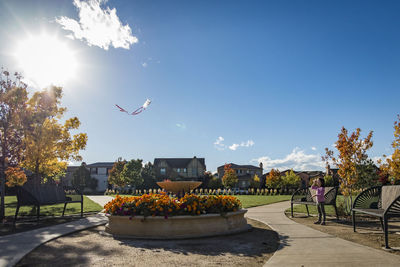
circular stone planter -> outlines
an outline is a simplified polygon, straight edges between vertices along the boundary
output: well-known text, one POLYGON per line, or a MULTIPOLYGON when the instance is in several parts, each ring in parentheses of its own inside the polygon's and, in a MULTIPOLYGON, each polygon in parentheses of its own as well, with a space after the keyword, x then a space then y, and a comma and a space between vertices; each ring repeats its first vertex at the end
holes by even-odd
POLYGON ((244 216, 247 210, 242 210, 235 212, 230 212, 222 216, 219 214, 208 214, 196 216, 174 216, 167 219, 161 216, 150 217, 138 216, 133 217, 108 215, 109 221, 105 228, 105 231, 117 237, 141 238, 150 239, 176 239, 202 237, 230 234, 246 231, 251 228, 244 216))

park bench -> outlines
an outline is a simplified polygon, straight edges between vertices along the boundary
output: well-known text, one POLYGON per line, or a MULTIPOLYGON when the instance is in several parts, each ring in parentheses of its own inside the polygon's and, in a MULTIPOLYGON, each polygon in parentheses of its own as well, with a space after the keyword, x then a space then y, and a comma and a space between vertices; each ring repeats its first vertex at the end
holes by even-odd
POLYGON ((15 225, 20 207, 23 206, 36 206, 37 217, 37 221, 39 221, 40 211, 40 207, 46 205, 50 205, 63 203, 64 205, 62 216, 64 216, 66 207, 68 203, 81 203, 81 217, 83 217, 83 194, 78 190, 74 189, 69 191, 75 192, 75 194, 68 194, 68 197, 65 189, 62 185, 54 183, 36 184, 28 180, 24 185, 17 188, 17 204, 16 211, 14 219, 14 225, 15 225))
MULTIPOLYGON (((304 189, 299 189, 294 192, 291 198, 291 216, 294 217, 293 212, 293 204, 297 204, 306 205, 307 215, 310 216, 309 212, 308 205, 316 205, 315 199, 312 196, 315 192, 312 191, 316 191, 310 188, 302 188, 304 189)), ((338 188, 336 187, 325 187, 325 205, 330 205, 334 206, 335 211, 337 219, 339 219, 338 214, 336 203, 337 194, 338 192, 338 188)))
POLYGON ((353 229, 356 233, 356 213, 362 213, 371 216, 379 218, 384 234, 385 240, 385 248, 389 248, 388 241, 388 220, 395 217, 400 217, 400 185, 393 185, 389 186, 375 186, 367 189, 360 193, 356 198, 353 204, 352 211, 352 217, 353 229))

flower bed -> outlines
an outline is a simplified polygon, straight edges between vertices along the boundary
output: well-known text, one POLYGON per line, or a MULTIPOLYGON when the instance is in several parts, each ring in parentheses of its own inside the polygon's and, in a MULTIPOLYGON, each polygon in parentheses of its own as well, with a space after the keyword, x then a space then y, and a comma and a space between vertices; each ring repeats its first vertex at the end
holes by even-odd
POLYGON ((104 206, 110 222, 106 225, 106 232, 119 237, 127 237, 153 239, 174 239, 213 236, 218 235, 236 233, 248 230, 250 228, 244 216, 247 210, 241 210, 241 203, 236 197, 230 196, 200 196, 188 194, 181 198, 171 197, 164 193, 159 194, 146 194, 141 196, 125 197, 118 196, 104 206))
POLYGON ((171 197, 164 193, 158 194, 145 194, 141 196, 124 197, 118 196, 104 206, 106 213, 111 215, 132 217, 137 216, 142 216, 146 217, 151 216, 163 216, 166 218, 173 216, 212 214, 224 214, 230 212, 237 212, 241 207, 241 203, 236 197, 219 195, 215 196, 211 195, 207 196, 199 196, 192 194, 187 194, 181 198, 171 197))

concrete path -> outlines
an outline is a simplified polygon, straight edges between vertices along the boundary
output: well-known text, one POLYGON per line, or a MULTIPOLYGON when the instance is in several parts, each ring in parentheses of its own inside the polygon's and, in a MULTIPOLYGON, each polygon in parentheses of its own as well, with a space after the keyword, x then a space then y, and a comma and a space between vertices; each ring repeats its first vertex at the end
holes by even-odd
POLYGON ((105 207, 103 206, 114 198, 115 197, 100 195, 95 195, 91 196, 87 196, 88 198, 97 203, 103 207, 105 207))
POLYGON ((107 223, 108 219, 102 214, 97 214, 97 215, 88 217, 75 221, 42 228, 37 229, 30 231, 13 234, 0 237, 0 267, 7 266, 12 266, 19 262, 24 256, 40 245, 53 239, 78 231, 107 223))
POLYGON ((302 266, 306 267, 311 266, 395 266, 400 266, 400 256, 395 255, 384 251, 368 247, 344 240, 297 223, 288 218, 283 212, 290 206, 290 202, 282 202, 269 205, 250 208, 246 216, 257 220, 267 224, 280 235, 281 243, 280 247, 264 266, 302 266))

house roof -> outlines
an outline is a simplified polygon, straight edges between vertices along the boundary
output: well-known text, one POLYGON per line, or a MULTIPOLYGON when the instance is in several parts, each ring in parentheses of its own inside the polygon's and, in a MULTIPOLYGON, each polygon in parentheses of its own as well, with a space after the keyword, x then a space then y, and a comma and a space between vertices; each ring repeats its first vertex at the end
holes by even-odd
POLYGON ((205 168, 205 159, 203 158, 199 158, 196 157, 192 158, 155 158, 154 161, 154 165, 156 166, 162 161, 166 161, 167 164, 172 168, 184 168, 188 166, 190 162, 194 159, 197 159, 205 168))
POLYGON ((104 167, 106 168, 107 167, 112 168, 114 164, 114 162, 98 162, 94 163, 85 165, 89 168, 93 168, 104 167))
MULTIPOLYGON (((253 169, 258 169, 256 170, 260 169, 260 167, 251 165, 240 165, 232 163, 228 163, 226 164, 230 164, 232 169, 240 168, 253 169)), ((219 166, 218 169, 223 168, 224 168, 225 165, 221 165, 223 166, 219 166)))

